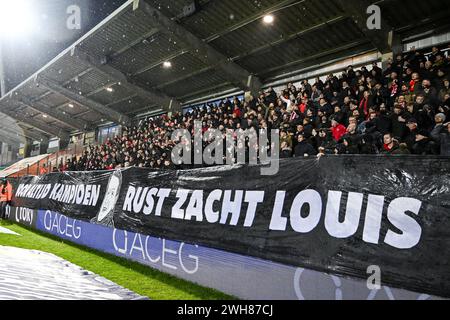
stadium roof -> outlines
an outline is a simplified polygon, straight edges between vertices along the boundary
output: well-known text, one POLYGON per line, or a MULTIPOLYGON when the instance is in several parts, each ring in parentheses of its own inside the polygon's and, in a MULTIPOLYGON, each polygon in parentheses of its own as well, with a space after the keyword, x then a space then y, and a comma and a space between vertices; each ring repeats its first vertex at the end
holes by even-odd
POLYGON ((448 28, 450 7, 443 0, 387 0, 381 1, 315 0, 261 0, 253 1, 231 0, 198 0, 194 11, 187 10, 194 0, 130 0, 73 45, 0 100, 0 111, 24 125, 27 136, 37 137, 58 136, 66 139, 73 130, 85 131, 107 121, 123 124, 129 123, 131 118, 143 112, 179 110, 182 104, 212 93, 245 90, 257 91, 268 79, 289 70, 306 68, 329 60, 375 50, 388 52, 389 31, 394 30, 401 40, 425 32, 441 32, 448 28), (382 30, 368 31, 366 25, 366 9, 371 3, 382 7, 382 30), (264 24, 261 18, 268 14, 273 15, 275 20, 271 25, 264 24), (170 68, 163 62, 171 62, 170 68))

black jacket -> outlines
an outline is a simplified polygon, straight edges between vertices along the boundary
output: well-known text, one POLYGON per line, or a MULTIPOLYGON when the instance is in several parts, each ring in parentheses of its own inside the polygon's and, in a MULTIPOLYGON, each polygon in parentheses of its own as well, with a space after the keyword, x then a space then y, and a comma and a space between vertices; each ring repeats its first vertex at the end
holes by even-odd
POLYGON ((400 115, 393 114, 391 115, 392 127, 392 133, 394 137, 399 139, 402 141, 403 141, 408 132, 408 129, 405 122, 402 122, 398 121, 399 116, 402 116, 400 115))

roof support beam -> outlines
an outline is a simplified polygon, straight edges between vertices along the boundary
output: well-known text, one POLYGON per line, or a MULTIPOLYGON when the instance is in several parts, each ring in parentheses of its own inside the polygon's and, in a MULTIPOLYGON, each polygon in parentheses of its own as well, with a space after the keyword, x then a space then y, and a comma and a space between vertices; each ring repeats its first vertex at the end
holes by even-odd
POLYGON ((48 125, 44 122, 31 118, 26 117, 22 114, 15 112, 16 111, 2 109, 1 112, 21 122, 23 122, 32 126, 35 128, 47 133, 55 136, 58 137, 63 140, 69 140, 70 136, 69 132, 65 131, 66 130, 59 129, 53 126, 48 125))
POLYGON ((401 45, 401 40, 395 32, 394 34, 394 29, 383 16, 382 11, 379 17, 381 24, 381 29, 369 29, 368 22, 371 12, 367 12, 372 3, 367 0, 350 1, 346 0, 336 0, 337 4, 342 8, 344 12, 347 12, 361 31, 382 54, 389 53, 398 50, 398 46, 401 45))
POLYGON ((54 109, 42 102, 36 101, 32 101, 25 97, 18 98, 19 103, 36 111, 41 112, 62 123, 76 130, 85 131, 91 129, 91 126, 86 122, 78 119, 74 119, 74 118, 55 109, 54 109))
POLYGON ((269 49, 275 48, 281 45, 294 39, 299 38, 327 27, 333 27, 334 25, 344 21, 344 20, 349 19, 345 16, 337 16, 326 21, 321 22, 311 27, 299 31, 294 33, 285 35, 283 38, 259 47, 256 47, 252 50, 232 58, 233 61, 240 60, 249 56, 254 55, 269 49))
POLYGON ((166 61, 170 61, 187 53, 189 53, 189 50, 183 49, 174 53, 169 56, 167 56, 162 59, 152 63, 138 70, 132 74, 133 77, 149 71, 161 65, 166 61))
POLYGON ((193 72, 183 76, 164 83, 158 85, 156 88, 161 89, 181 81, 187 80, 193 77, 201 74, 212 69, 209 66, 204 68, 196 70, 193 72))
MULTIPOLYGON (((198 95, 212 93, 216 91, 220 90, 223 88, 231 86, 232 84, 228 82, 229 83, 225 83, 213 86, 214 87, 210 87, 204 88, 195 92, 190 93, 180 98, 184 101, 191 99, 196 96, 198 95)), ((235 90, 236 91, 240 89, 235 90)))
POLYGON ((272 14, 292 6, 296 6, 302 4, 307 0, 283 0, 266 9, 251 16, 250 16, 234 25, 233 25, 226 29, 218 33, 208 37, 205 41, 209 42, 213 41, 228 34, 229 33, 238 30, 259 19, 268 14, 272 14))
POLYGON ((85 97, 52 81, 41 76, 38 76, 37 82, 41 85, 54 92, 66 97, 66 98, 86 107, 100 114, 107 119, 118 124, 128 125, 132 122, 127 116, 121 113, 106 107, 102 104, 85 97))
POLYGON ((140 43, 144 40, 153 36, 159 32, 159 30, 153 28, 152 30, 138 38, 134 41, 130 43, 122 48, 114 52, 111 56, 111 58, 117 57, 118 56, 122 54, 136 45, 140 43))
POLYGON ((254 94, 258 93, 262 85, 261 81, 256 77, 252 77, 251 73, 232 61, 227 57, 177 23, 166 17, 159 11, 151 6, 143 0, 139 0, 138 8, 147 14, 150 18, 148 22, 151 26, 157 28, 163 33, 171 37, 175 37, 180 42, 187 46, 192 54, 202 62, 213 67, 221 70, 228 80, 240 88, 246 91, 250 91, 254 94))
POLYGON ((129 90, 134 92, 140 96, 145 97, 153 103, 159 106, 168 111, 177 111, 181 110, 181 103, 175 99, 166 95, 162 92, 158 90, 154 89, 151 90, 145 89, 138 85, 132 82, 128 77, 118 70, 106 64, 102 64, 100 61, 79 49, 78 49, 73 52, 73 55, 83 63, 103 74, 107 76, 120 81, 122 86, 129 90))
POLYGON ((44 134, 39 131, 35 130, 32 130, 26 127, 24 127, 23 123, 21 126, 19 123, 18 127, 13 128, 6 126, 3 127, 8 130, 10 131, 8 132, 16 132, 21 136, 30 139, 34 141, 39 141, 39 142, 43 141, 48 142, 49 138, 48 134, 44 134), (18 131, 19 128, 22 131, 18 131))
POLYGON ((450 8, 432 15, 428 15, 426 21, 416 21, 416 23, 411 24, 407 26, 397 29, 397 33, 401 34, 404 42, 408 42, 413 41, 416 36, 420 39, 434 35, 437 35, 448 32, 450 29, 450 25, 448 17, 450 16, 450 8))
POLYGON ((10 117, 6 115, 0 115, 0 129, 4 133, 8 133, 12 137, 16 138, 19 137, 24 139, 27 138, 37 141, 42 141, 47 140, 50 138, 45 135, 38 132, 33 132, 19 124, 15 120, 10 117))
POLYGON ((92 110, 89 110, 82 112, 73 116, 73 117, 78 119, 79 118, 83 117, 85 115, 90 114, 88 113, 92 112, 92 110))
MULTIPOLYGON (((89 68, 78 74, 74 77, 63 83, 62 85, 65 86, 69 84, 74 81, 75 81, 88 73, 92 71, 92 70, 93 69, 89 68)), ((41 95, 38 96, 34 99, 37 100, 41 100, 50 95, 54 92, 50 90, 51 91, 47 91, 41 95)))

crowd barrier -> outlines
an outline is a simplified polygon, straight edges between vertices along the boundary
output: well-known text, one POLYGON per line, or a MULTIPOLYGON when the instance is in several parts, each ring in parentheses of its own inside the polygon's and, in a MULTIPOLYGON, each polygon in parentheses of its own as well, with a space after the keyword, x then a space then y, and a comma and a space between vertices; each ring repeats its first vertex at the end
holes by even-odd
POLYGON ((449 265, 449 222, 447 214, 450 203, 450 163, 447 158, 397 157, 390 158, 364 156, 312 159, 289 159, 280 161, 278 175, 271 177, 260 175, 260 166, 228 166, 181 171, 154 171, 134 168, 121 171, 51 174, 40 177, 24 177, 16 184, 11 217, 38 229, 77 243, 140 262, 170 274, 246 299, 425 299, 450 296, 449 265), (381 270, 381 291, 368 286, 369 270, 375 266, 381 270))

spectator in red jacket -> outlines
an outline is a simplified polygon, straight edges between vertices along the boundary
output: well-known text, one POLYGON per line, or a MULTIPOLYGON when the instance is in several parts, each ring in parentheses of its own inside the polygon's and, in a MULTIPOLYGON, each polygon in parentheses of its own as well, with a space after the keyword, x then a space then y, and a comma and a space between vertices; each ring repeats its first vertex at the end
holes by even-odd
POLYGON ((338 142, 346 133, 346 127, 341 124, 340 124, 335 120, 333 119, 331 123, 332 125, 332 134, 335 141, 338 142))

